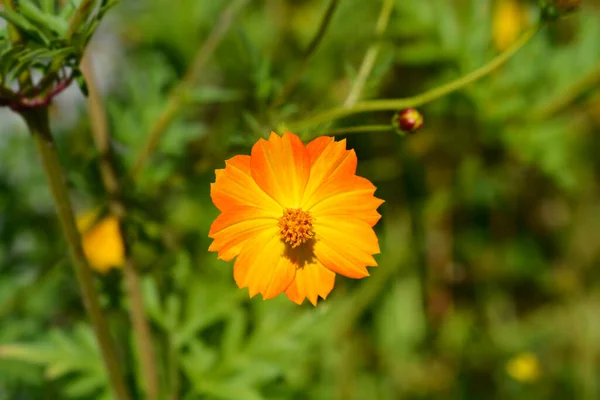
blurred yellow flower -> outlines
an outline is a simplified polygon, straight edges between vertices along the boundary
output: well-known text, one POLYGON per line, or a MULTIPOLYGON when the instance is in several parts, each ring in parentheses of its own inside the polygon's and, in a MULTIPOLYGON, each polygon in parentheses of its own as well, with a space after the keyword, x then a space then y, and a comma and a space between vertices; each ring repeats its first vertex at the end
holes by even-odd
POLYGON ((541 375, 541 366, 537 356, 530 352, 523 352, 525 353, 520 353, 510 359, 506 365, 506 370, 509 376, 511 376, 514 380, 525 383, 537 381, 541 375))
POLYGON ((496 0, 493 12, 492 40, 495 48, 502 52, 516 41, 523 29, 526 22, 526 11, 523 5, 517 0, 496 0))
POLYGON ((82 234, 82 243, 85 254, 90 264, 91 268, 101 273, 105 273, 112 268, 118 268, 122 267, 125 257, 124 245, 120 231, 118 218, 111 216, 107 216, 97 221, 97 211, 91 211, 80 216, 77 220, 78 228, 82 234))

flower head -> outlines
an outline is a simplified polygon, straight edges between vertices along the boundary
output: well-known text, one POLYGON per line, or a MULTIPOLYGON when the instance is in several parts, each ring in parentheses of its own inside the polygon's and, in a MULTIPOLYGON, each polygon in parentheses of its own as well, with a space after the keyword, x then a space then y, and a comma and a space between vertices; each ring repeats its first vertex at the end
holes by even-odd
POLYGON ((319 296, 325 299, 334 286, 335 273, 354 278, 362 278, 369 275, 366 267, 378 265, 372 256, 379 253, 378 240, 372 228, 381 217, 376 210, 383 201, 373 196, 375 188, 370 181, 356 175, 357 158, 353 150, 346 150, 345 140, 337 142, 331 137, 320 137, 305 145, 293 132, 280 136, 272 132, 268 140, 260 139, 253 147, 250 156, 238 155, 227 161, 224 169, 216 170, 216 182, 210 186, 212 200, 221 213, 211 226, 209 236, 214 239, 208 251, 218 251, 218 257, 228 261, 236 258, 234 266, 234 279, 240 288, 248 288, 251 297, 260 293, 264 299, 272 298, 284 292, 294 303, 301 304, 306 297, 315 306, 319 296))

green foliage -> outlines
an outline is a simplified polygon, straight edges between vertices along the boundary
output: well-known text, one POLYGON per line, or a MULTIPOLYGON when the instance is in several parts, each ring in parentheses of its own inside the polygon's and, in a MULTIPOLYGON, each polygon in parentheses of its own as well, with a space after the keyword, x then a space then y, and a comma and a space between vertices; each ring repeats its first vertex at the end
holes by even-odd
POLYGON ((106 373, 102 364, 98 362, 101 356, 97 346, 93 332, 86 326, 80 325, 76 327, 71 335, 55 330, 51 331, 41 343, 24 345, 17 344, 7 345, 0 348, 0 354, 5 358, 17 360, 43 366, 45 377, 52 380, 62 379, 66 381, 64 388, 64 395, 73 398, 92 397, 107 400, 111 398, 107 385, 106 373))
MULTIPOLYGON (((494 0, 396 0, 386 32, 378 39, 373 33, 382 1, 341 1, 326 32, 296 86, 282 104, 274 104, 282 89, 302 66, 305 49, 315 34, 328 2, 309 0, 290 2, 248 2, 208 58, 196 81, 178 87, 230 1, 154 0, 121 3, 105 14, 116 2, 100 0, 68 39, 67 33, 80 1, 21 0, 19 12, 2 8, 0 18, 16 26, 27 43, 11 44, 7 25, 0 25, 0 75, 6 90, 23 71, 34 70, 46 75, 62 64, 76 68, 87 46, 105 105, 116 169, 125 184, 134 259, 141 272, 145 307, 151 326, 163 398, 223 400, 320 399, 599 399, 600 326, 594 313, 600 306, 599 162, 600 2, 590 0, 578 11, 547 25, 508 62, 474 83, 419 108, 426 122, 417 134, 400 137, 391 131, 342 134, 359 157, 358 173, 377 185, 377 196, 386 200, 377 230, 382 252, 370 277, 356 282, 339 276, 331 296, 316 307, 292 304, 284 296, 271 300, 251 299, 234 284, 231 262, 220 261, 209 251, 208 228, 218 213, 210 199, 210 184, 226 159, 238 154, 248 154, 254 141, 278 129, 344 103, 370 45, 380 43, 379 53, 363 89, 361 100, 410 97, 465 75, 497 56, 492 29, 494 0), (150 133, 175 97, 179 104, 143 171, 135 179, 128 175, 150 133), (541 364, 540 378, 529 383, 507 374, 507 362, 523 352, 533 352, 541 364)), ((99 351, 83 309, 49 193, 31 141, 23 127, 3 111, 0 124, 0 399, 107 399, 111 396, 99 351)), ((90 137, 91 121, 76 90, 64 92, 50 108, 55 137, 77 212, 109 207, 98 165, 100 158, 90 137)), ((142 375, 120 269, 95 277, 134 399, 142 398, 142 375)), ((298 132, 305 137, 343 127, 389 124, 393 111, 359 113, 298 132)), ((520 1, 527 22, 533 24, 541 10, 532 1, 520 1)))
POLYGON ((61 69, 73 69, 73 76, 79 75, 78 65, 87 44, 105 13, 119 1, 117 0, 86 1, 90 5, 81 8, 81 12, 77 11, 83 0, 66 2, 60 7, 49 1, 38 2, 33 0, 19 0, 14 9, 4 7, 0 14, 5 23, 0 30, 0 87, 2 95, 12 87, 15 81, 19 81, 21 94, 38 94, 48 91, 61 69), (25 84, 22 78, 24 73, 29 74, 34 71, 41 73, 44 78, 38 87, 32 89, 31 83, 25 84))

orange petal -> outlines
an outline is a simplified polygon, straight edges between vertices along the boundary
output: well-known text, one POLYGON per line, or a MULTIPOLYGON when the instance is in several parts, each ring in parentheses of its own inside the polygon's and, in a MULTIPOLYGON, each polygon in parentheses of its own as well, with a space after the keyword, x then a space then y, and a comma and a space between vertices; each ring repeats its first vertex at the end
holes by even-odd
POLYGON ((244 244, 250 239, 257 236, 260 233, 273 227, 277 228, 277 217, 271 211, 253 207, 237 207, 221 214, 212 224, 208 236, 214 239, 208 251, 218 251, 218 257, 228 261, 238 255, 244 244))
POLYGON ((380 252, 378 240, 371 226, 367 222, 352 216, 346 215, 344 216, 331 216, 315 219, 314 227, 316 240, 314 248, 314 254, 324 266, 336 273, 352 278, 361 278, 369 275, 366 266, 378 266, 372 255, 380 252))
POLYGON ((288 132, 282 137, 272 132, 269 140, 260 139, 252 148, 251 157, 251 167, 252 175, 257 184, 261 188, 281 205, 285 207, 298 208, 310 173, 310 160, 306 148, 297 135, 288 132))
POLYGON ((285 246, 277 234, 277 227, 262 232, 246 243, 236 260, 234 267, 234 279, 240 288, 248 287, 250 298, 258 293, 262 294, 263 299, 273 298, 286 290, 293 280, 296 272, 296 265, 288 258, 284 256, 285 246))
POLYGON ((311 167, 311 172, 301 204, 303 209, 307 209, 313 204, 322 199, 321 194, 317 193, 320 187, 326 183, 332 181, 336 182, 345 180, 355 176, 357 162, 356 153, 352 150, 346 150, 346 140, 336 142, 332 140, 328 142, 324 140, 309 142, 310 149, 311 167))
POLYGON ((376 210, 384 201, 373 196, 376 187, 365 178, 354 176, 345 179, 329 180, 320 187, 316 189, 314 199, 321 199, 317 203, 308 205, 305 207, 317 220, 330 215, 333 216, 351 215, 367 222, 370 226, 374 226, 382 216, 376 210))
POLYGON ((334 287, 335 279, 335 274, 331 271, 323 266, 318 260, 313 258, 313 262, 305 264, 303 267, 298 268, 294 279, 285 292, 288 298, 297 304, 301 304, 306 297, 315 307, 319 296, 325 299, 334 287))
POLYGON ((324 136, 320 136, 310 142, 306 146, 307 150, 309 154, 310 158, 311 166, 315 161, 329 144, 334 141, 333 137, 324 136))
POLYGON ((250 156, 244 155, 238 155, 226 161, 226 165, 225 169, 216 170, 216 180, 214 184, 211 184, 211 197, 213 202, 220 211, 225 211, 240 206, 249 206, 266 209, 275 209, 280 210, 281 207, 268 195, 259 187, 252 177, 250 167, 250 156))

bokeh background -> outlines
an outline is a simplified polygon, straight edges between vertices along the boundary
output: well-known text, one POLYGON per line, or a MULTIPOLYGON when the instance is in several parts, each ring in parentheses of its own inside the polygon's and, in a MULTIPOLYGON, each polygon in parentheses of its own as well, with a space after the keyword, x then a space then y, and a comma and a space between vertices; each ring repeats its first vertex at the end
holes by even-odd
MULTIPOLYGON (((359 156, 359 173, 377 185, 383 218, 376 227, 382 250, 370 277, 357 281, 339 277, 331 296, 317 305, 296 306, 283 296, 270 301, 253 298, 234 284, 231 263, 220 261, 209 251, 208 228, 218 213, 208 197, 215 170, 234 154, 248 153, 253 142, 290 121, 297 121, 343 103, 370 44, 382 1, 342 0, 297 87, 280 106, 270 106, 298 67, 328 5, 324 0, 248 1, 218 46, 128 197, 137 234, 132 253, 142 270, 147 309, 153 330, 162 382, 176 398, 248 400, 273 399, 599 399, 600 390, 600 90, 600 1, 585 0, 578 12, 547 26, 507 63, 479 81, 420 108, 426 120, 422 131, 403 137, 391 131, 342 135, 359 156)), ((23 121, 4 109, 0 115, 0 399, 109 399, 104 372, 81 301, 43 173, 23 121)), ((140 0, 120 3, 106 17, 87 50, 108 112, 109 127, 121 175, 126 173, 166 104, 170 91, 178 84, 230 0, 140 0)), ((504 0, 396 0, 377 60, 361 98, 396 98, 414 95, 471 72, 508 47, 539 15, 535 2, 504 0)), ((51 119, 74 202, 80 214, 106 206, 85 100, 75 84, 52 105, 51 119)), ((96 277, 131 385, 137 378, 119 267, 96 277)), ((301 134, 306 138, 333 127, 388 123, 393 113, 375 112, 351 116, 335 126, 318 126, 301 134)))

